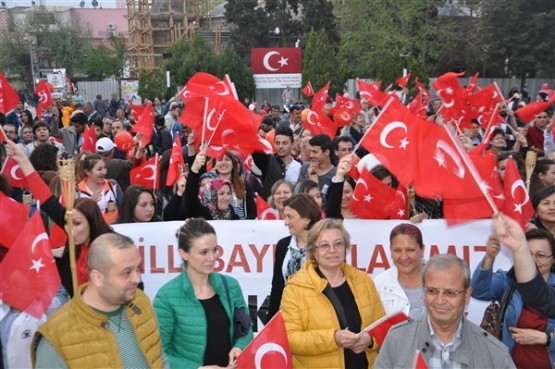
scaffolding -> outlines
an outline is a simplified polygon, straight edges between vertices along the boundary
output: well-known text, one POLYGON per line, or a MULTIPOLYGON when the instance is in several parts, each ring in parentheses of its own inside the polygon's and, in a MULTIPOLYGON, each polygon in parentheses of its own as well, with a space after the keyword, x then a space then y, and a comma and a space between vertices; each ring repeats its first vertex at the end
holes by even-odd
POLYGON ((129 46, 128 51, 130 59, 130 73, 132 78, 137 78, 140 72, 159 68, 169 47, 175 42, 184 39, 189 41, 201 27, 210 31, 212 27, 209 0, 127 0, 129 32, 129 46))

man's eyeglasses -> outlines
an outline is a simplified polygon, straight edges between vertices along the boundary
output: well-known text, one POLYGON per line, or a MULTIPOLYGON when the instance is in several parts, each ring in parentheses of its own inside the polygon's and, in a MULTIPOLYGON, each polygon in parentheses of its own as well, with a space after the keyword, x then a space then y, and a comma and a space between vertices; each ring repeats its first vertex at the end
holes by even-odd
POLYGON ((4 129, 4 132, 7 134, 14 134, 17 132, 14 130, 8 130, 4 129))
POLYGON ((537 259, 540 260, 546 260, 552 257, 553 256, 552 254, 548 255, 540 253, 535 253, 531 252, 532 257, 537 259))
POLYGON ((327 251, 331 249, 332 246, 335 249, 341 249, 345 247, 346 245, 344 241, 338 241, 340 240, 336 241, 332 244, 326 243, 328 242, 323 242, 317 245, 316 247, 321 250, 323 251, 327 251))
POLYGON ((442 291, 444 295, 445 296, 451 298, 457 297, 460 294, 465 292, 465 290, 457 291, 458 290, 444 289, 429 287, 424 287, 424 289, 425 293, 431 296, 438 296, 442 291))

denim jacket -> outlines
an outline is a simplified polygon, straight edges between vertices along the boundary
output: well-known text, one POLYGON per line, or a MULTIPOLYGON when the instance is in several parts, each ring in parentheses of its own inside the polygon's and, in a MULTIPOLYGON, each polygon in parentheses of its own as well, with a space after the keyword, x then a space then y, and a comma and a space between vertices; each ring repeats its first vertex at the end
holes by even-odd
MULTIPOLYGON (((472 280, 471 284, 472 290, 472 297, 484 301, 497 300, 500 304, 505 292, 511 283, 515 283, 513 270, 508 272, 500 270, 493 274, 493 267, 486 270, 481 270, 481 262, 477 267, 472 276, 472 280)), ((511 353, 516 343, 513 339, 508 327, 515 327, 522 311, 523 303, 520 293, 515 289, 514 293, 504 315, 504 321, 502 329, 502 341, 508 348, 511 353)), ((548 351, 553 368, 555 368, 555 339, 550 344, 548 351)), ((555 319, 548 319, 546 334, 555 334, 555 319)), ((555 274, 551 272, 548 280, 548 284, 555 285, 555 274)))

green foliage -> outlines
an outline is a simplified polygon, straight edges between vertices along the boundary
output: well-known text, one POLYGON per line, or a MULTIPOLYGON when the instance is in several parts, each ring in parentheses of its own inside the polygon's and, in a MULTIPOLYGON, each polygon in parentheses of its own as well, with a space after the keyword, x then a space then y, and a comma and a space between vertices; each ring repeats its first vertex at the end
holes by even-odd
POLYGON ((32 13, 23 21, 18 23, 12 17, 8 21, 9 29, 0 33, 0 66, 7 74, 19 74, 27 86, 32 86, 32 77, 30 63, 30 43, 32 50, 34 62, 38 64, 39 58, 51 59, 53 67, 65 68, 68 75, 84 72, 90 46, 91 33, 77 18, 71 23, 65 22, 59 14, 47 12, 45 8, 38 5, 36 11, 32 13))
POLYGON ((342 41, 347 44, 345 53, 352 62, 354 75, 361 78, 366 77, 375 78, 387 82, 391 82, 401 75, 402 67, 405 62, 410 65, 420 65, 420 76, 425 78, 433 71, 433 67, 444 50, 450 46, 455 35, 450 21, 437 16, 437 6, 441 4, 441 0, 390 0, 386 1, 357 1, 347 2, 340 10, 343 22, 342 41), (407 60, 403 60, 402 55, 407 55, 407 60))
POLYGON ((163 69, 154 69, 156 70, 145 71, 141 72, 139 76, 139 94, 142 98, 146 98, 152 101, 156 97, 164 96, 166 92, 165 75, 163 69))
POLYGON ((201 71, 213 74, 217 74, 219 65, 217 56, 211 44, 204 40, 202 36, 197 34, 191 41, 180 40, 171 46, 168 51, 172 56, 165 64, 170 71, 173 85, 181 86, 197 72, 201 71))
POLYGON ((91 80, 102 80, 110 76, 121 77, 123 73, 123 69, 127 59, 127 53, 124 39, 111 36, 110 41, 110 47, 102 45, 97 46, 92 49, 90 54, 86 61, 85 70, 91 80))
POLYGON ((329 93, 332 96, 342 91, 347 76, 341 73, 348 70, 344 61, 340 61, 328 39, 324 30, 317 31, 311 30, 303 56, 303 67, 302 84, 305 85, 309 80, 316 91, 325 85, 329 81, 331 81, 329 93))
POLYGON ((244 97, 251 97, 255 95, 255 84, 252 69, 243 63, 241 59, 235 50, 235 48, 230 43, 219 57, 219 70, 218 77, 223 78, 227 73, 234 83, 240 100, 243 100, 244 97))
POLYGON ((269 21, 266 13, 258 4, 257 0, 228 0, 225 6, 226 12, 226 21, 231 25, 233 25, 231 33, 231 40, 236 50, 245 62, 249 62, 250 50, 254 47, 264 47, 268 46, 270 31, 273 28, 269 21))

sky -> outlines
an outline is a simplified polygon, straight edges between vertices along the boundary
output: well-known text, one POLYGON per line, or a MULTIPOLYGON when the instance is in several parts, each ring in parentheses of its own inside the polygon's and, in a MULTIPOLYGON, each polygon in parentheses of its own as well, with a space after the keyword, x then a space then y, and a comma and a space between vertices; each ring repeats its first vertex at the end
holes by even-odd
MULTIPOLYGON (((48 6, 56 6, 79 7, 79 6, 81 0, 34 0, 38 3, 36 4, 41 3, 48 6)), ((32 6, 31 0, 1 0, 5 2, 7 7, 10 8, 18 6, 32 6)), ((103 8, 115 8, 116 4, 116 0, 97 0, 99 4, 103 8)), ((91 4, 93 0, 85 0, 85 8, 94 8, 91 4)))

